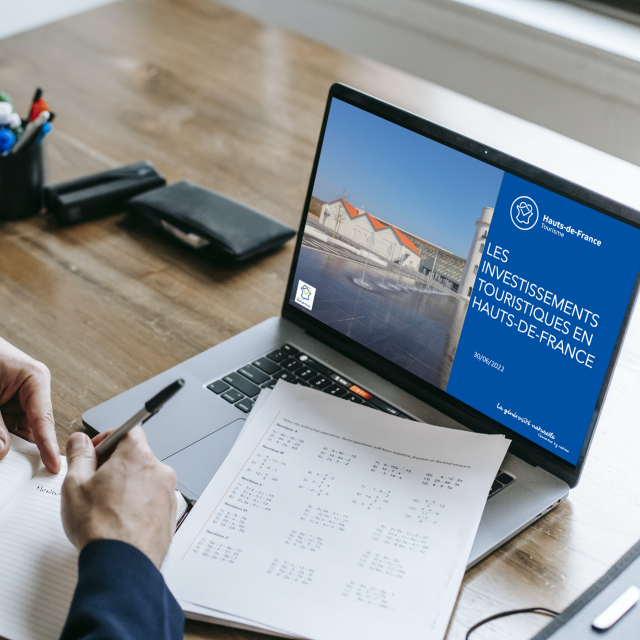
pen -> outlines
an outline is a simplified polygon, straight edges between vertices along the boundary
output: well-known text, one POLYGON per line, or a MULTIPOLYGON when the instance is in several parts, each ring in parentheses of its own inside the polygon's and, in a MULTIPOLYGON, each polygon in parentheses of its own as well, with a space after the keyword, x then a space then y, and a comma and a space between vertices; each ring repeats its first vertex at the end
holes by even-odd
POLYGON ((30 108, 27 120, 30 121, 33 119, 33 108, 37 101, 42 97, 43 91, 42 89, 38 87, 35 92, 30 108))
POLYGON ((0 127, 9 127, 13 120, 12 116, 13 112, 13 108, 10 103, 6 102, 0 102, 0 127))
POLYGON ((7 129, 0 129, 0 156, 6 156, 9 152, 15 142, 15 134, 11 130, 7 129))
POLYGON ((44 98, 41 98, 33 104, 30 115, 30 121, 35 120, 40 113, 44 111, 51 111, 48 104, 44 98))
POLYGON ((10 119, 9 128, 15 132, 17 131, 21 131, 22 127, 22 121, 19 115, 15 112, 13 112, 10 119))
POLYGON ((174 382, 165 388, 145 403, 144 407, 96 446, 97 466, 99 467, 108 459, 124 436, 135 427, 143 424, 160 410, 164 404, 178 392, 183 387, 185 383, 183 379, 179 379, 174 382))
POLYGON ((12 109, 14 108, 13 101, 10 95, 4 92, 0 92, 0 102, 5 102, 9 103, 12 107, 12 109))
POLYGON ((23 134, 13 147, 10 153, 14 154, 18 152, 23 148, 30 145, 30 141, 35 142, 43 124, 49 120, 50 115, 48 111, 43 111, 35 120, 27 125, 23 134))
POLYGON ((52 126, 49 121, 47 122, 46 122, 42 125, 41 132, 38 138, 37 143, 40 143, 48 133, 52 130, 52 126))

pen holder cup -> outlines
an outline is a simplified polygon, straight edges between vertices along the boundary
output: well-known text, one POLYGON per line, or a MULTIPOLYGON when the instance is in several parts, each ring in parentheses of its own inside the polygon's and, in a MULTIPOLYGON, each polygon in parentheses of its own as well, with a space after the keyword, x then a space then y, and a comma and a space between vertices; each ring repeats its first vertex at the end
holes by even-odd
POLYGON ((37 143, 16 153, 0 157, 0 221, 14 220, 27 218, 38 214, 44 206, 44 188, 45 180, 44 152, 42 143, 37 143))

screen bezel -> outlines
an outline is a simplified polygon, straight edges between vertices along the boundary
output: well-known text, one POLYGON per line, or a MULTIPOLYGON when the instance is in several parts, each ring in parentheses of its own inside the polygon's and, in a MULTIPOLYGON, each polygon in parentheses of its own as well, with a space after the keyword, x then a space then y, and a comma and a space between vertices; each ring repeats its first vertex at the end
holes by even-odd
POLYGON ((342 84, 334 84, 330 89, 306 197, 282 311, 282 316, 300 326, 309 333, 358 363, 476 432, 502 434, 512 440, 510 452, 532 464, 540 467, 559 477, 573 487, 578 483, 602 408, 638 292, 640 277, 638 272, 631 295, 577 463, 573 465, 525 437, 515 432, 470 406, 351 339, 289 303, 290 299, 306 221, 314 185, 332 99, 336 98, 468 155, 637 228, 640 228, 640 212, 612 200, 551 173, 459 134, 418 116, 342 84))

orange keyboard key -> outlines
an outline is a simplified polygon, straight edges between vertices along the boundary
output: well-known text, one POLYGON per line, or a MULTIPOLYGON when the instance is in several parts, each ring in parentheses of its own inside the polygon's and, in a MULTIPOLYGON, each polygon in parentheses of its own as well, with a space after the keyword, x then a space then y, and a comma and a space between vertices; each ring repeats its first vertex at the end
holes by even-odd
POLYGON ((359 387, 355 385, 353 385, 348 389, 352 392, 367 400, 371 398, 373 396, 367 392, 359 387))

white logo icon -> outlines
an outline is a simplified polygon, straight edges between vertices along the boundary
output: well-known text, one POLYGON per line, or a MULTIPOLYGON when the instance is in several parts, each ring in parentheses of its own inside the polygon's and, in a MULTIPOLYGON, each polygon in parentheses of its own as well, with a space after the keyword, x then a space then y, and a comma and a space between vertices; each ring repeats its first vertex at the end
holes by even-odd
POLYGON ((315 295, 316 291, 316 288, 309 285, 301 280, 299 281, 295 298, 295 302, 308 310, 312 310, 315 295))
POLYGON ((515 199, 512 204, 510 213, 513 224, 519 229, 527 231, 533 228, 537 223, 539 216, 538 208, 534 200, 526 196, 522 196, 515 199))

